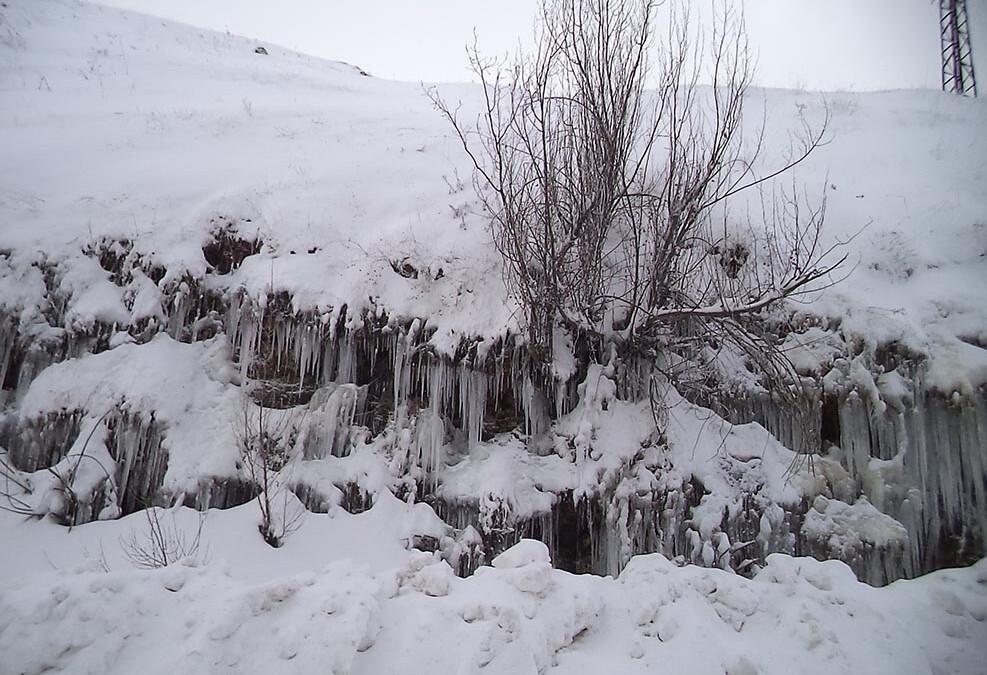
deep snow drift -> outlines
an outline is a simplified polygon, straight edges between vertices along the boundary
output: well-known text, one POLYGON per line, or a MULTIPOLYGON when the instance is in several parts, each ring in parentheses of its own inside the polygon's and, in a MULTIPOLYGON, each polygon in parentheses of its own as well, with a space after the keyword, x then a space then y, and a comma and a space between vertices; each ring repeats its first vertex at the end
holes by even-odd
MULTIPOLYGON (((4 672, 153 673, 259 673, 284 672, 379 673, 652 673, 661 671, 707 673, 977 673, 982 669, 987 628, 987 570, 983 561, 967 569, 941 571, 878 589, 859 583, 843 563, 775 555, 753 580, 717 569, 676 566, 658 554, 635 557, 617 579, 552 570, 544 544, 526 539, 466 580, 455 577, 450 566, 427 553, 406 551, 400 539, 425 526, 405 503, 386 499, 364 514, 311 515, 281 550, 272 550, 256 536, 253 504, 208 514, 203 532, 210 545, 207 565, 188 563, 151 571, 135 571, 119 550, 118 537, 145 525, 141 514, 71 530, 43 522, 3 528, 4 543, 26 554, 0 576, 0 647, 4 672)), ((186 508, 166 518, 193 529, 198 516, 186 508)))
MULTIPOLYGON (((460 149, 417 85, 376 80, 354 69, 239 38, 67 0, 6 0, 0 19, 0 455, 12 468, 4 503, 43 517, 0 514, 0 670, 243 672, 323 668, 338 672, 519 672, 680 669, 720 673, 805 672, 976 672, 987 633, 987 574, 982 563, 876 589, 854 579, 880 584, 980 558, 987 549, 987 311, 982 290, 987 274, 987 105, 930 92, 822 95, 780 91, 751 92, 752 119, 767 106, 767 164, 782 158, 799 111, 817 121, 829 107, 833 137, 798 173, 810 193, 827 196, 827 238, 845 241, 855 268, 849 281, 777 310, 784 348, 815 392, 797 416, 778 407, 736 363, 714 412, 667 386, 660 392, 670 411, 659 432, 636 374, 604 362, 576 372, 571 354, 557 354, 558 391, 549 407, 525 377, 516 321, 460 149), (239 451, 262 409, 270 412, 286 462, 277 479, 297 528, 276 551, 258 536, 256 492, 239 451), (203 510, 202 548, 194 561, 158 571, 134 571, 122 543, 147 531, 142 506, 173 506, 161 518, 179 531, 194 533, 203 510)), ((478 94, 471 86, 440 87, 468 113, 478 94)))

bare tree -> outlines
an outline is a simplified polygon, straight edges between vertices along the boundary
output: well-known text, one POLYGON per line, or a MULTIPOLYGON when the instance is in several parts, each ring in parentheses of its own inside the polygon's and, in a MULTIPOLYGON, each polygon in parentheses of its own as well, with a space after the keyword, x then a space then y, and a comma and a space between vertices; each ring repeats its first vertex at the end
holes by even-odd
POLYGON ((792 156, 779 167, 758 172, 765 128, 745 144, 742 128, 744 101, 753 74, 741 16, 724 7, 705 41, 694 39, 687 10, 672 8, 668 30, 656 41, 656 3, 649 0, 542 0, 534 51, 507 63, 483 58, 475 45, 469 50, 471 65, 482 85, 482 108, 474 123, 467 121, 433 89, 428 94, 450 124, 474 164, 476 189, 491 220, 494 243, 504 260, 506 286, 522 308, 533 372, 547 378, 555 336, 560 328, 602 350, 614 347, 624 357, 643 357, 660 369, 668 352, 694 355, 726 343, 750 359, 770 381, 792 374, 787 361, 766 337, 759 316, 773 304, 820 287, 844 260, 823 243, 824 201, 811 208, 797 185, 779 189, 777 182, 823 143, 829 115, 815 128, 806 121, 793 135, 792 156), (728 207, 733 197, 749 191, 761 196, 760 224, 738 221, 728 207), (698 86, 706 65, 712 81, 708 88, 698 86))

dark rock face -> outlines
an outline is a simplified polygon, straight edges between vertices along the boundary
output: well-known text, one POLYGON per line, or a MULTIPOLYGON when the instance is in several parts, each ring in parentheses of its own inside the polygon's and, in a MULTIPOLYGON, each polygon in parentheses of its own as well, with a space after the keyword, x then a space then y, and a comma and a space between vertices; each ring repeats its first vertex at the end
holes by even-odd
MULTIPOLYGON (((262 243, 258 238, 246 238, 239 234, 241 229, 246 229, 249 225, 249 220, 242 223, 236 223, 231 219, 213 218, 213 225, 212 238, 202 249, 204 258, 214 273, 220 275, 226 275, 239 267, 248 256, 255 255, 260 252, 262 243)), ((262 47, 257 47, 257 53, 267 54, 266 50, 262 47)))

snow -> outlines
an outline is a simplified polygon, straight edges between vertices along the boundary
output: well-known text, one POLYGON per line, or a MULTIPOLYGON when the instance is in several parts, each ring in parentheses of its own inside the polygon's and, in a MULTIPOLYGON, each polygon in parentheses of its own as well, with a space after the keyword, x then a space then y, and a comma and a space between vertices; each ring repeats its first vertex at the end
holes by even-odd
MULTIPOLYGON (((465 188, 451 189, 468 172, 417 85, 383 82, 359 75, 354 68, 299 55, 268 44, 268 57, 255 54, 253 41, 201 31, 140 15, 66 1, 37 3, 16 1, 4 8, 4 24, 16 39, 4 41, 0 85, 4 89, 0 205, 4 214, 0 239, 5 249, 45 251, 49 259, 78 267, 79 250, 102 239, 130 239, 147 262, 164 266, 172 277, 201 277, 207 268, 200 247, 207 240, 212 218, 250 219, 241 229, 269 243, 229 282, 258 296, 270 286, 291 292, 299 306, 326 310, 346 304, 356 313, 372 299, 391 310, 428 318, 446 340, 457 333, 499 335, 509 324, 495 255, 482 236, 482 221, 471 213, 465 188), (419 268, 443 269, 443 278, 405 279, 390 271, 388 257, 408 258, 419 268)), ((80 317, 123 319, 119 306, 101 290, 79 307, 80 317)), ((99 269, 89 271, 89 280, 100 278, 99 269)))
MULTIPOLYGON (((251 505, 207 514, 205 528, 211 543, 207 562, 190 560, 157 570, 132 570, 122 558, 113 540, 143 518, 142 514, 69 531, 45 524, 53 563, 12 575, 11 563, 23 564, 4 553, 0 602, 0 644, 6 669, 33 674, 47 669, 82 673, 175 672, 295 672, 300 669, 342 673, 417 672, 505 673, 652 672, 657 668, 703 673, 789 673, 794 663, 804 673, 860 672, 971 673, 981 669, 987 629, 987 568, 983 562, 966 569, 944 571, 879 589, 860 584, 844 564, 774 555, 753 581, 720 570, 677 566, 658 554, 634 558, 617 579, 574 575, 549 568, 543 544, 523 541, 503 555, 508 564, 482 568, 469 579, 457 579, 445 562, 423 552, 407 552, 392 541, 390 550, 370 550, 397 532, 386 524, 400 519, 403 508, 395 504, 376 515, 379 506, 359 516, 311 516, 284 549, 274 550, 248 534, 253 527, 251 505), (82 557, 84 549, 97 554, 102 540, 108 572, 82 557), (369 518, 377 533, 348 521, 369 518), (339 541, 346 541, 347 560, 338 556, 339 541)), ((36 538, 38 523, 15 522, 5 514, 0 521, 5 541, 18 544, 26 529, 36 538)), ((198 516, 179 508, 177 518, 191 528, 198 516)))
MULTIPOLYGON (((668 414, 655 419, 650 403, 617 396, 624 383, 612 360, 580 373, 569 338, 556 341, 552 374, 579 394, 576 405, 561 396, 551 427, 518 366, 498 360, 494 374, 439 358, 470 348, 489 355, 518 325, 460 147, 417 85, 366 78, 357 69, 258 43, 72 0, 5 0, 0 21, 0 441, 12 429, 39 434, 32 451, 56 457, 52 468, 16 474, 33 487, 31 520, 0 510, 0 672, 153 672, 653 672, 659 669, 705 673, 870 672, 976 672, 983 667, 987 620, 987 561, 877 588, 858 582, 847 565, 773 553, 796 553, 792 512, 805 515, 801 531, 828 554, 859 562, 866 554, 900 576, 912 569, 893 556, 919 556, 945 520, 987 534, 983 449, 987 368, 985 175, 987 103, 920 91, 821 95, 771 90, 751 92, 751 105, 769 110, 765 161, 781 157, 798 113, 832 115, 831 138, 799 171, 799 180, 826 193, 829 240, 844 240, 854 268, 848 281, 778 310, 776 319, 796 328, 781 344, 800 374, 824 378, 825 395, 844 394, 839 443, 809 467, 758 423, 732 424, 660 383, 668 414), (138 452, 153 436, 167 455, 159 506, 188 503, 215 482, 243 479, 239 446, 256 406, 244 394, 265 315, 283 290, 294 318, 274 331, 280 357, 295 359, 299 390, 316 375, 319 388, 307 405, 275 414, 291 439, 280 484, 301 521, 278 550, 261 541, 257 501, 204 513, 201 554, 159 570, 135 571, 120 541, 148 527, 142 513, 120 516, 115 498, 77 527, 64 528, 64 477, 92 511, 104 485, 125 493, 138 452), (393 371, 393 410, 377 436, 358 424, 367 390, 355 384, 354 331, 375 320, 387 325, 369 349, 393 371), (551 569, 560 549, 553 516, 604 499, 590 548, 600 578, 551 569), (488 399, 510 381, 521 426, 515 431, 484 436, 488 399), (236 267, 220 271, 202 251, 220 229, 259 246, 236 267), (538 528, 546 543, 522 539, 464 580, 453 574, 486 559, 480 532, 505 531, 509 544, 538 528), (217 316, 184 319, 197 290, 225 300, 227 333, 188 343, 224 324, 217 316), (22 335, 33 348, 12 387, 5 372, 22 335), (58 456, 55 436, 74 422, 80 429, 58 456), (752 580, 731 571, 732 557, 743 558, 752 580), (120 270, 99 260, 103 255, 127 260, 120 270), (437 357, 412 362, 427 345, 437 357), (423 490, 435 504, 414 501, 423 490)), ((175 505, 157 512, 184 532, 195 532, 200 513, 175 505)), ((439 91, 469 114, 478 103, 476 87, 442 85, 439 91)), ((749 374, 740 360, 722 357, 723 375, 740 382, 749 374)))
POLYGON ((523 539, 509 549, 492 560, 491 565, 498 569, 508 569, 522 567, 528 565, 541 564, 542 566, 551 564, 549 551, 546 545, 540 541, 528 539, 523 539))
POLYGON ((881 547, 907 542, 907 532, 901 524, 875 509, 864 496, 851 505, 819 495, 815 499, 807 515, 802 531, 810 537, 822 540, 837 555, 859 549, 866 544, 881 547))
MULTIPOLYGON (((496 254, 489 243, 470 182, 468 161, 418 85, 365 78, 356 69, 264 45, 269 55, 254 54, 255 41, 185 27, 144 16, 66 0, 10 1, 2 14, 9 38, 2 43, 0 157, 0 240, 18 264, 1 276, 24 273, 33 252, 45 251, 46 260, 64 267, 77 319, 126 323, 124 306, 79 251, 102 240, 128 239, 147 262, 166 268, 165 285, 185 274, 201 279, 207 266, 200 249, 217 219, 230 219, 244 235, 261 237, 265 246, 225 281, 257 298, 270 289, 291 291, 295 308, 326 312, 346 305, 352 315, 373 306, 401 316, 427 318, 438 350, 450 354, 465 336, 498 337, 514 326, 515 307, 506 299, 496 254), (424 273, 408 279, 392 271, 388 260, 405 261, 424 273)), ((987 319, 978 289, 985 275, 983 207, 987 138, 973 131, 987 123, 987 103, 921 91, 827 95, 765 90, 751 93, 752 124, 763 104, 769 110, 765 162, 785 156, 785 131, 794 128, 800 111, 817 120, 824 104, 832 113, 830 140, 799 170, 798 179, 813 193, 824 188, 830 239, 846 239, 854 267, 852 281, 830 290, 801 311, 838 322, 846 336, 876 344, 899 340, 932 357, 942 388, 970 389, 985 381, 987 356, 963 343, 983 334, 987 319)), ((450 101, 462 100, 467 118, 475 105, 475 88, 445 85, 439 89, 450 101)), ((4 293, 2 302, 25 308, 35 299, 4 293)), ((150 315, 141 302, 131 318, 150 315)))
POLYGON ((47 368, 32 383, 20 407, 21 418, 25 421, 80 409, 98 418, 109 412, 129 412, 139 417, 150 415, 167 429, 163 443, 170 456, 164 486, 170 493, 196 492, 201 479, 211 476, 230 477, 238 475, 236 465, 238 458, 237 421, 242 418, 242 399, 238 388, 231 384, 237 374, 230 365, 229 347, 225 339, 220 337, 192 344, 179 343, 163 333, 144 345, 124 344, 96 355, 69 360, 47 368))

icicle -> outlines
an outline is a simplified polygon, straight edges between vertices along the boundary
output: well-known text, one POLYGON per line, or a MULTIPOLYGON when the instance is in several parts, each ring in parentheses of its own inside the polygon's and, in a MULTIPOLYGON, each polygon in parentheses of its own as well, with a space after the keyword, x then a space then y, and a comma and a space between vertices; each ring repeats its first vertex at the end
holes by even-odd
POLYGON ((227 315, 226 323, 229 337, 239 356, 241 377, 246 378, 251 362, 255 345, 259 336, 259 318, 249 298, 243 293, 238 293, 231 299, 227 315))
POLYGON ((521 392, 521 404, 525 417, 525 432, 531 439, 547 432, 550 422, 547 418, 545 401, 538 391, 530 377, 525 376, 522 385, 515 390, 521 392))
POLYGON ((555 399, 555 409, 556 419, 560 418, 568 412, 567 407, 567 399, 566 392, 567 380, 557 379, 555 381, 556 388, 555 399))
POLYGON ((443 450, 445 434, 445 426, 441 417, 430 410, 424 410, 419 413, 416 422, 415 453, 418 458, 418 464, 425 476, 425 483, 429 490, 434 492, 437 486, 438 477, 437 473, 443 462, 443 450))
POLYGON ((392 343, 391 348, 393 360, 392 364, 394 407, 395 423, 400 427, 405 424, 407 413, 407 402, 410 394, 411 384, 411 349, 410 340, 396 331, 391 337, 392 343))
POLYGON ((448 372, 444 362, 436 359, 431 359, 428 368, 428 385, 429 409, 433 415, 441 416, 446 409, 446 400, 449 395, 447 378, 448 372))
POLYGON ((136 435, 131 425, 118 422, 118 426, 115 436, 115 451, 114 456, 118 465, 117 469, 119 477, 119 494, 125 495, 130 482, 130 476, 140 444, 134 437, 136 435))
POLYGON ((851 475, 859 479, 867 469, 870 458, 870 419, 866 404, 856 392, 851 392, 846 398, 840 408, 841 435, 840 446, 843 452, 842 462, 851 475))
POLYGON ((125 412, 109 421, 113 429, 111 453, 118 466, 119 480, 118 489, 119 505, 123 513, 131 513, 150 504, 162 485, 168 462, 167 452, 162 446, 162 438, 153 420, 146 420, 138 416, 125 412))
POLYGON ((351 384, 335 385, 318 390, 309 403, 304 422, 296 447, 300 447, 305 459, 322 459, 330 455, 340 457, 348 456, 355 441, 354 426, 356 417, 362 410, 366 395, 366 388, 351 384))
POLYGON ((310 323, 298 326, 295 340, 294 351, 298 375, 298 382, 299 392, 303 388, 306 376, 312 374, 314 361, 313 352, 313 346, 315 342, 315 329, 310 323))
POLYGON ((618 574, 634 552, 629 531, 629 503, 626 496, 619 496, 610 505, 610 510, 606 518, 607 527, 603 532, 605 544, 605 573, 614 576, 618 574), (616 505, 616 509, 612 508, 616 505))
POLYGON ((730 539, 726 533, 721 532, 714 534, 713 538, 716 542, 715 552, 716 554, 715 565, 721 569, 728 570, 732 569, 732 562, 729 554, 731 549, 730 539))
POLYGON ((464 365, 459 370, 460 415, 470 451, 474 451, 481 439, 486 402, 488 376, 482 372, 474 370, 464 365))
POLYGON ((189 308, 189 295, 187 283, 183 282, 178 285, 177 290, 171 302, 171 311, 168 318, 168 333, 173 339, 178 340, 181 336, 187 320, 187 316, 189 308))
MULTIPOLYGON (((0 387, 6 380, 7 372, 12 362, 12 356, 16 346, 18 330, 17 322, 10 315, 0 315, 0 387)), ((0 399, 0 404, 4 403, 1 397, 0 399)))
POLYGON ((339 346, 339 364, 335 381, 340 384, 347 383, 352 383, 356 381, 357 361, 357 351, 354 341, 354 330, 348 330, 342 340, 339 346))
POLYGON ((64 457, 71 447, 79 433, 81 415, 80 411, 51 414, 28 421, 19 434, 12 438, 13 444, 8 449, 10 460, 15 467, 26 472, 31 472, 54 465, 64 457))

